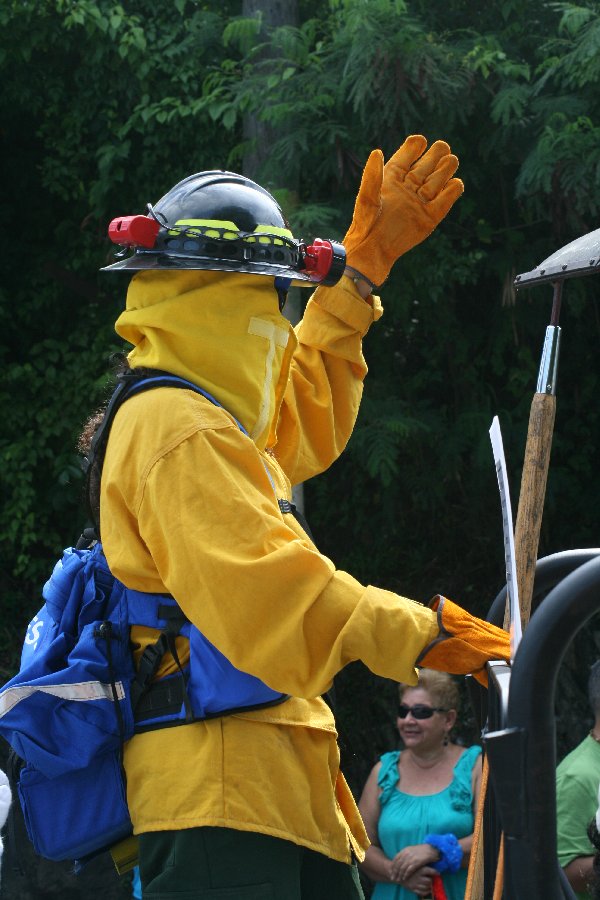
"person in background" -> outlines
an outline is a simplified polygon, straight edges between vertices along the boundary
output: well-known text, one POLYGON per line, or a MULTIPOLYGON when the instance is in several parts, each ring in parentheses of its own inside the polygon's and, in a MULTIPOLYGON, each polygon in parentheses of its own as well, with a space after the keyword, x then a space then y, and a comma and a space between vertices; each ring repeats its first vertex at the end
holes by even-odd
MULTIPOLYGON (((4 825, 7 819, 11 803, 11 792, 7 775, 0 768, 0 832, 4 825)), ((0 876, 1 874, 1 865, 3 853, 3 844, 1 834, 0 835, 0 876)))
POLYGON ((595 850, 593 860, 592 871, 593 875, 590 886, 591 897, 595 900, 600 900, 600 786, 598 792, 598 807, 595 815, 588 827, 588 836, 595 850))
POLYGON ((417 686, 400 684, 397 726, 405 750, 386 752, 370 772, 359 802, 359 807, 371 843, 362 866, 364 873, 376 884, 372 900, 408 900, 417 897, 430 897, 436 882, 442 881, 443 892, 437 891, 436 896, 444 896, 451 900, 463 900, 475 813, 481 778, 481 750, 478 745, 467 749, 452 742, 450 736, 457 717, 459 694, 455 681, 444 673, 421 668, 417 686))
POLYGON ((557 849, 559 861, 572 888, 580 898, 589 898, 591 894, 588 887, 593 879, 594 847, 588 836, 588 826, 596 815, 598 791, 600 780, 600 659, 591 668, 588 683, 588 701, 595 720, 588 736, 563 759, 557 769, 556 787, 557 799, 557 849))

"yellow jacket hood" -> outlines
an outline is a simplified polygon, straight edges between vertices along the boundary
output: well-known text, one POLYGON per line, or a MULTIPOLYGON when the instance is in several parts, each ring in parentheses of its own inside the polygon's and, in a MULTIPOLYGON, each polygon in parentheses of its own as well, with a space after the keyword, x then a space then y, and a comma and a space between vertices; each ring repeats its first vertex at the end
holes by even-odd
POLYGON ((288 377, 291 357, 296 346, 296 339, 290 323, 279 311, 272 277, 214 271, 158 272, 139 272, 132 280, 127 295, 126 309, 117 320, 115 328, 119 335, 134 346, 128 357, 131 366, 161 369, 191 380, 212 394, 224 408, 238 419, 261 450, 275 442, 274 428, 288 377))

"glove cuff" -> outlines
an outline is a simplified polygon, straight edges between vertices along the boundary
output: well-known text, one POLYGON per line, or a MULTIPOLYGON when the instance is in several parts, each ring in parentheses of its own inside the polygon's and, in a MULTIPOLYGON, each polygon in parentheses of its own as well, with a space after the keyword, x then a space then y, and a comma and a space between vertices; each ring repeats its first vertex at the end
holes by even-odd
POLYGON ((436 594, 429 602, 427 606, 438 613, 438 619, 441 623, 441 614, 445 601, 446 603, 447 598, 440 594, 436 594))
POLYGON ((357 269, 349 265, 345 265, 345 269, 343 274, 348 276, 356 285, 356 282, 361 280, 370 286, 371 292, 377 285, 373 281, 357 269))
POLYGON ((415 666, 420 666, 425 656, 434 648, 443 641, 452 636, 445 628, 443 624, 442 614, 446 598, 438 594, 432 598, 428 605, 436 614, 439 633, 430 643, 426 645, 418 656, 415 662, 415 666))

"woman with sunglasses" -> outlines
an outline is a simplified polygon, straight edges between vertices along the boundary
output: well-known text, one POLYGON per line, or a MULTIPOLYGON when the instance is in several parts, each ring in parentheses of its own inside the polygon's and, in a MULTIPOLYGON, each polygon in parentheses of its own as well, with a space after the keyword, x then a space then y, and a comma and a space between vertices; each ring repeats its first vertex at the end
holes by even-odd
POLYGON ((359 805, 371 844, 361 869, 376 884, 372 900, 409 900, 431 897, 463 900, 474 819, 481 777, 481 750, 477 745, 467 749, 450 741, 450 734, 456 721, 459 698, 458 686, 448 674, 421 668, 417 687, 399 684, 400 704, 396 724, 405 749, 384 754, 368 776, 359 805))

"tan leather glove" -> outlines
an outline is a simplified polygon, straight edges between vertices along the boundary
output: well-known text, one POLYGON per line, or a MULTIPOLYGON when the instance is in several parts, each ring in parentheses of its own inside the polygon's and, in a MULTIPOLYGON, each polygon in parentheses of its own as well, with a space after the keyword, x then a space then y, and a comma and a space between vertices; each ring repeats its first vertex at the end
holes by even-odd
POLYGON ((510 638, 508 632, 490 623, 475 617, 445 597, 439 595, 433 598, 429 605, 437 614, 440 632, 437 638, 423 650, 416 661, 416 665, 447 672, 451 674, 472 674, 483 685, 487 688, 488 679, 485 665, 488 660, 510 660, 510 638))
POLYGON ((458 166, 458 160, 445 141, 435 141, 426 153, 427 141, 423 135, 410 135, 385 165, 382 151, 377 149, 372 151, 366 163, 356 201, 352 223, 343 241, 347 254, 347 264, 376 285, 382 285, 396 260, 427 237, 444 217, 464 190, 463 181, 452 177, 458 166))

